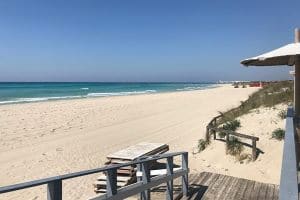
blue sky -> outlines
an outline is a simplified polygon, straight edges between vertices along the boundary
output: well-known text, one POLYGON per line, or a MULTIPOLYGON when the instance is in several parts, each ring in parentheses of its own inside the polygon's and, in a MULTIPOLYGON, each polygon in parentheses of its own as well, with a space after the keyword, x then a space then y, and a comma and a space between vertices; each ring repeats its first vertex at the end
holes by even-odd
POLYGON ((235 1, 163 0, 140 1, 122 0, 118 1, 112 0, 61 1, 55 0, 48 1, 40 0, 33 1, 27 0, 0 1, 0 81, 197 81, 240 80, 245 79, 252 80, 287 79, 290 68, 286 67, 246 68, 239 64, 240 60, 268 51, 294 41, 294 28, 299 26, 299 0, 280 1, 268 0, 235 1))

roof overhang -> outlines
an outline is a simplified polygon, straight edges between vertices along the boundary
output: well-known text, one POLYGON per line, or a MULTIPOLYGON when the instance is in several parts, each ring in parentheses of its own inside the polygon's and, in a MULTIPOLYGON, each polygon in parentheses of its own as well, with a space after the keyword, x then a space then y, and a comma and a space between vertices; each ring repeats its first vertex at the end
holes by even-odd
POLYGON ((293 43, 284 46, 280 48, 274 50, 261 55, 243 60, 243 61, 240 63, 246 66, 270 66, 287 65, 291 66, 295 64, 295 60, 300 56, 300 43, 293 43))

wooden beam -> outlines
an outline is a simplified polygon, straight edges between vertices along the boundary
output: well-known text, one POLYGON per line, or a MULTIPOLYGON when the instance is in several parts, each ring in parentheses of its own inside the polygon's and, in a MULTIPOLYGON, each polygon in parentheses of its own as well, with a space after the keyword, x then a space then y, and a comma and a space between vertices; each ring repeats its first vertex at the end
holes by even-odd
POLYGON ((151 181, 147 184, 143 184, 142 182, 138 182, 134 184, 127 186, 118 190, 117 194, 111 197, 107 197, 106 195, 98 196, 93 197, 88 200, 116 200, 125 199, 129 197, 139 193, 148 189, 150 189, 161 184, 165 183, 170 180, 178 178, 186 174, 188 174, 188 170, 182 170, 184 169, 177 171, 172 175, 166 175, 158 176, 151 178, 151 181))
POLYGON ((219 128, 210 127, 210 129, 215 131, 220 132, 229 133, 227 134, 232 135, 248 139, 259 141, 259 138, 257 137, 248 135, 235 132, 234 131, 226 130, 219 128))
MULTIPOLYGON (((189 188, 188 179, 188 174, 184 174, 182 177, 182 192, 183 196, 186 196, 187 198, 188 194, 188 186, 189 188)), ((189 170, 188 165, 188 153, 183 153, 182 156, 182 169, 187 171, 189 170)))
POLYGON ((47 185, 47 200, 62 200, 62 182, 61 180, 57 180, 55 181, 49 182, 47 185))
MULTIPOLYGON (((167 181, 166 199, 169 200, 173 200, 173 179, 169 181, 167 181)), ((173 161, 173 157, 169 157, 168 159, 167 157, 167 175, 173 175, 174 171, 173 173, 173 165, 174 167, 173 161)))
MULTIPOLYGON (((295 59, 295 64, 294 69, 295 73, 294 78, 294 103, 295 115, 299 120, 300 118, 300 59, 298 55, 295 59)), ((300 41, 300 29, 295 29, 295 43, 299 43, 300 41)))
POLYGON ((107 190, 107 196, 109 197, 115 195, 117 192, 117 170, 115 169, 111 169, 107 171, 107 178, 106 182, 107 190))
POLYGON ((255 161, 257 156, 257 154, 256 141, 254 140, 252 140, 252 160, 255 161))
POLYGON ((295 31, 295 43, 300 43, 300 29, 298 28, 296 28, 295 31))
POLYGON ((280 200, 298 200, 298 178, 297 180, 298 170, 297 161, 296 150, 295 131, 293 115, 293 109, 289 107, 288 111, 286 121, 285 135, 283 153, 280 182, 279 197, 280 200))
MULTIPOLYGON (((142 175, 142 182, 143 184, 147 184, 150 183, 150 171, 149 164, 151 163, 147 162, 144 162, 139 165, 141 165, 140 169, 141 168, 143 174, 142 175)), ((141 193, 141 200, 150 200, 150 189, 147 189, 143 191, 141 193)))
MULTIPOLYGON (((150 170, 150 176, 166 175, 167 173, 167 169, 159 169, 155 170, 150 170)), ((138 177, 142 177, 142 173, 143 175, 142 171, 137 171, 136 176, 138 177)), ((173 171, 181 170, 183 168, 179 167, 177 168, 173 168, 173 171)))

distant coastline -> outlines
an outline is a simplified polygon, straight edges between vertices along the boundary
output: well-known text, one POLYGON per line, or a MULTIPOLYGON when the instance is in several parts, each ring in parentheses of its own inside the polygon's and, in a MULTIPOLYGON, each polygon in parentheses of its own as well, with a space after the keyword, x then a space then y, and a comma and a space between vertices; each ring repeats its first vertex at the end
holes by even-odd
POLYGON ((0 82, 0 105, 23 103, 37 102, 58 100, 77 99, 98 97, 121 96, 158 93, 173 92, 186 91, 201 90, 218 87, 220 83, 204 82, 195 83, 195 82, 188 83, 164 82, 165 83, 155 82, 150 83, 144 82, 0 82))

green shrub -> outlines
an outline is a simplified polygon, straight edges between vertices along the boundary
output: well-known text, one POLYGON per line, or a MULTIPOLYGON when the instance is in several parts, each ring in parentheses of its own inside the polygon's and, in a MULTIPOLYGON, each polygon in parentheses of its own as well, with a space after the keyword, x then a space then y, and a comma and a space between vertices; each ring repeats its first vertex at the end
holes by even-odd
POLYGON ((241 164, 245 162, 244 161, 247 163, 249 163, 252 159, 252 155, 250 154, 241 153, 241 154, 236 157, 236 158, 241 164))
POLYGON ((229 121, 225 123, 222 127, 222 129, 226 130, 235 131, 237 130, 237 128, 241 127, 240 121, 235 119, 236 120, 229 121))
POLYGON ((203 139, 199 139, 201 140, 198 140, 198 152, 201 152, 202 151, 207 147, 209 143, 203 139))
POLYGON ((285 135, 285 131, 283 129, 279 128, 275 130, 272 132, 272 138, 279 140, 280 140, 284 139, 285 135))
POLYGON ((218 134, 220 138, 225 138, 226 134, 225 132, 220 131, 218 134))
POLYGON ((281 110, 278 114, 278 117, 281 119, 285 119, 286 117, 286 111, 285 110, 281 110))
POLYGON ((250 112, 250 110, 258 108, 262 106, 268 107, 272 107, 280 103, 291 104, 293 101, 293 81, 282 81, 278 82, 270 83, 251 95, 249 97, 246 101, 241 102, 241 104, 239 107, 231 109, 227 111, 222 113, 222 117, 218 120, 217 125, 220 125, 226 122, 231 120, 248 113, 250 112))
POLYGON ((242 144, 240 143, 239 139, 233 136, 231 136, 230 135, 229 140, 226 144, 226 149, 227 153, 231 155, 238 156, 240 155, 244 148, 242 144))

